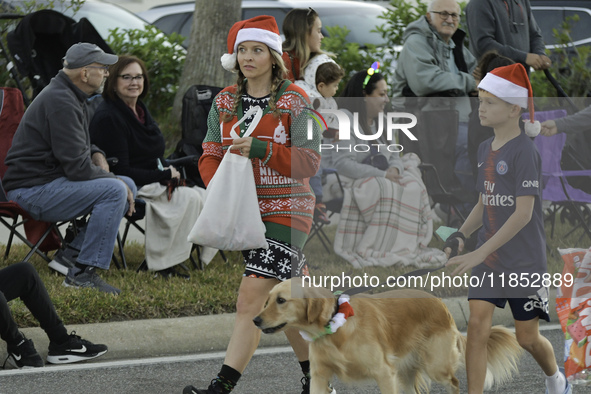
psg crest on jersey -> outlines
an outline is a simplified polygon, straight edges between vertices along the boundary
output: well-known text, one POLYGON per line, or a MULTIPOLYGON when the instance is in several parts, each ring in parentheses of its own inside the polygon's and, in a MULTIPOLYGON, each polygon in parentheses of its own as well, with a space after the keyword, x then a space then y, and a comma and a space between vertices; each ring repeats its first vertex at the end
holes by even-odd
POLYGON ((496 170, 498 174, 502 175, 506 174, 508 170, 508 166, 506 162, 503 160, 502 160, 498 162, 496 166, 496 170))

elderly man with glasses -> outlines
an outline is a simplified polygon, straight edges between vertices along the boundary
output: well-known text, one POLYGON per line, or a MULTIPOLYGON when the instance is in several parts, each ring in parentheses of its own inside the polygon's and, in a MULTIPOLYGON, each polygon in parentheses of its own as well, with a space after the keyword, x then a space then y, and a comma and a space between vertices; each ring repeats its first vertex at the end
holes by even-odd
POLYGON ((524 65, 527 71, 531 67, 537 70, 543 70, 551 67, 551 61, 545 54, 545 46, 541 31, 533 16, 529 0, 471 0, 466 7, 466 21, 470 39, 470 51, 478 58, 488 51, 494 50, 498 53, 524 65))
MULTIPOLYGON (((393 105, 410 111, 419 109, 425 117, 437 110, 437 119, 430 123, 438 127, 426 127, 426 121, 419 121, 418 128, 423 127, 423 133, 440 151, 445 146, 450 148, 451 152, 446 152, 446 162, 436 163, 444 184, 447 188, 473 192, 474 184, 467 152, 467 124, 472 110, 469 95, 476 92, 475 78, 471 75, 477 63, 475 58, 464 45, 465 33, 458 28, 461 15, 461 8, 455 0, 434 0, 428 6, 428 12, 418 20, 408 25, 403 36, 404 44, 399 57, 392 87, 393 95, 393 105), (428 97, 425 99, 402 99, 402 97, 428 97), (447 111, 446 118, 442 118, 442 111, 447 111), (457 130, 452 124, 458 124, 457 130), (447 122, 443 119, 452 120, 447 122)), ((426 150, 420 149, 423 161, 433 161, 433 157, 425 157, 426 150)), ((419 146, 423 146, 427 141, 419 141, 419 146)))
POLYGON ((35 219, 50 222, 67 221, 90 213, 88 221, 69 245, 71 259, 58 252, 49 266, 67 276, 63 285, 74 287, 89 287, 108 293, 119 294, 120 290, 108 284, 100 278, 95 269, 108 270, 121 218, 134 211, 134 198, 137 191, 134 183, 131 179, 111 173, 103 152, 90 143, 87 101, 90 95, 101 92, 108 73, 108 66, 117 62, 117 56, 106 53, 96 45, 88 43, 78 43, 69 48, 63 60, 64 67, 40 93, 26 111, 15 134, 5 162, 8 168, 2 182, 8 198, 16 202, 35 219))

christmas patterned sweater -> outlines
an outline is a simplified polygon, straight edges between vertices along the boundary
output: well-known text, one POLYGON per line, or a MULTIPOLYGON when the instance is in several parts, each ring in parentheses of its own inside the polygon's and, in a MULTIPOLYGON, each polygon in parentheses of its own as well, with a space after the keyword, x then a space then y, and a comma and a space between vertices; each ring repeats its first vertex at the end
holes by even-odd
MULTIPOLYGON (((313 129, 312 135, 308 138, 308 121, 311 117, 308 98, 301 88, 285 81, 276 102, 281 116, 275 117, 268 106, 256 128, 251 135, 253 139, 250 155, 253 168, 261 216, 266 228, 266 237, 280 240, 301 248, 304 244, 311 227, 315 202, 315 197, 309 186, 309 177, 315 175, 320 165, 320 130, 315 122, 310 122, 313 129)), ((210 182, 228 147, 232 145, 231 128, 242 116, 242 105, 238 110, 238 116, 234 115, 229 122, 222 122, 222 114, 231 114, 237 85, 224 89, 216 97, 208 118, 208 131, 203 144, 204 152, 199 161, 199 171, 206 185, 210 182)), ((241 124, 240 135, 244 132, 241 124)), ((239 154, 233 150, 230 154, 239 154)))

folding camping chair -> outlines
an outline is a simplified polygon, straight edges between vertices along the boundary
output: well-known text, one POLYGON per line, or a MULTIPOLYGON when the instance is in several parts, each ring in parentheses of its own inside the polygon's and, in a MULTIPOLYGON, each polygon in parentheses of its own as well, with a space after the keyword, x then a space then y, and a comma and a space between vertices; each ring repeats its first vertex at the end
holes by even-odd
MULTIPOLYGON (((197 163, 203 152, 202 144, 207 133, 207 121, 208 115, 214 100, 217 95, 223 88, 206 85, 193 85, 188 88, 183 97, 181 122, 182 130, 182 137, 173 153, 169 158, 173 160, 187 156, 194 156, 197 163)), ((205 188, 204 183, 199 173, 198 164, 185 166, 184 170, 186 179, 192 182, 197 186, 205 188)), ((202 267, 199 245, 193 245, 192 251, 196 252, 201 269, 202 267)), ((221 249, 219 252, 225 262, 229 261, 221 249)), ((191 261, 195 266, 195 261, 191 261)))
MULTIPOLYGON (((437 204, 450 206, 450 213, 447 218, 447 226, 457 225, 452 222, 453 217, 452 210, 462 222, 466 221, 461 208, 463 204, 475 202, 475 193, 464 189, 454 172, 456 158, 455 153, 458 128, 458 115, 455 109, 428 110, 422 111, 416 109, 420 107, 418 103, 419 98, 406 98, 409 111, 417 115, 417 126, 413 128, 417 141, 408 140, 404 135, 400 135, 400 142, 404 147, 404 152, 413 152, 418 154, 422 162, 419 166, 426 189, 431 201, 432 208, 437 204)), ((432 97, 429 100, 437 100, 440 98, 432 97)))
MULTIPOLYGON (((183 97, 181 124, 182 128, 182 139, 179 141, 175 150, 169 159, 176 159, 188 156, 195 156, 198 160, 203 153, 202 144, 205 138, 207 131, 207 118, 215 96, 222 90, 222 88, 203 85, 194 85, 189 87, 183 97)), ((185 167, 186 175, 186 179, 201 187, 205 187, 200 175, 197 164, 193 165, 188 165, 185 167)))
POLYGON ((27 261, 36 253, 48 262, 52 261, 45 252, 58 249, 61 245, 63 240, 58 230, 58 224, 36 221, 23 209, 17 203, 8 200, 2 186, 1 179, 4 175, 6 168, 4 161, 11 144, 13 136, 24 113, 23 97, 20 90, 15 88, 0 88, 0 221, 10 232, 6 245, 4 258, 8 257, 15 236, 31 249, 23 261, 27 261))
MULTIPOLYGON (((121 256, 123 266, 127 269, 127 264, 125 256, 123 252, 125 243, 129 234, 130 229, 133 227, 142 234, 145 235, 145 230, 140 223, 145 217, 146 209, 146 202, 138 197, 135 201, 135 206, 136 210, 131 217, 125 216, 126 221, 122 237, 118 234, 117 241, 121 256)), ((196 156, 187 156, 176 159, 167 159, 165 165, 167 166, 172 165, 180 169, 182 177, 186 179, 186 168, 192 166, 196 166, 197 158, 196 156)), ((190 260, 195 269, 203 269, 203 265, 200 258, 200 252, 197 244, 192 246, 190 260), (195 251, 197 256, 197 260, 193 256, 193 251, 195 251)), ((147 268, 147 263, 145 259, 136 270, 139 271, 147 268)), ((226 256, 220 251, 223 259, 227 261, 226 256)))
MULTIPOLYGON (((324 202, 325 205, 329 214, 327 218, 331 219, 335 214, 340 213, 343 205, 345 191, 339 175, 335 169, 327 168, 322 170, 322 178, 332 174, 335 175, 340 192, 340 196, 324 202)), ((306 245, 315 237, 317 237, 326 251, 330 254, 332 249, 330 246, 332 242, 324 230, 324 227, 328 225, 328 224, 322 221, 315 214, 314 216, 311 229, 305 245, 306 245)))
MULTIPOLYGON (((552 202, 545 220, 551 221, 551 236, 553 238, 556 216, 560 211, 563 215, 567 209, 571 214, 570 218, 574 221, 574 226, 566 236, 570 235, 579 228, 583 228, 584 232, 579 239, 579 242, 586 233, 591 241, 591 211, 588 206, 591 202, 591 195, 569 185, 567 177, 574 176, 588 177, 591 183, 591 169, 583 170, 564 171, 561 167, 562 152, 566 141, 566 134, 560 133, 550 137, 536 136, 535 142, 542 158, 542 170, 543 182, 542 199, 552 202)), ((554 111, 536 111, 536 119, 542 121, 566 116, 566 110, 558 110, 554 111)))

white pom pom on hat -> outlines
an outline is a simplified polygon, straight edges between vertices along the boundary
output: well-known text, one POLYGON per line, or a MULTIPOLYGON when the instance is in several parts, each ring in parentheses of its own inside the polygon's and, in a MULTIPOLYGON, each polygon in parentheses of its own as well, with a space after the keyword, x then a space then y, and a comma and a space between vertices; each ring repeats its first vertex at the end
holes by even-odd
POLYGON ((530 137, 535 137, 540 133, 541 129, 540 122, 535 120, 534 115, 533 94, 530 81, 524 66, 519 63, 507 66, 499 67, 486 74, 478 86, 478 88, 486 91, 494 95, 511 104, 519 105, 521 107, 529 110, 529 120, 525 120, 525 132, 530 137))
POLYGON ((282 41, 276 21, 274 17, 266 15, 262 15, 250 19, 237 22, 232 27, 229 32, 227 42, 227 49, 228 53, 224 54, 221 58, 222 67, 229 71, 236 71, 236 50, 239 44, 246 41, 254 41, 266 44, 271 49, 282 55, 282 41))

